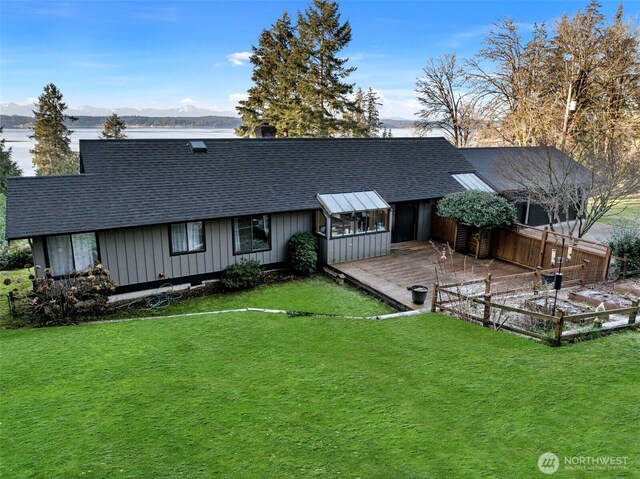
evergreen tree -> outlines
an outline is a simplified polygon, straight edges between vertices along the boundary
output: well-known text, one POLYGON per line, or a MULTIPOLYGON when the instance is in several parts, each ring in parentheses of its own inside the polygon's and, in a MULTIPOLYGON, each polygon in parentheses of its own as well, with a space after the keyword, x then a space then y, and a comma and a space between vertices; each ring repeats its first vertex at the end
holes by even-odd
POLYGON ((271 28, 263 30, 259 38, 258 46, 253 46, 250 61, 253 65, 252 80, 255 84, 249 89, 247 100, 242 100, 236 108, 243 122, 236 130, 236 134, 242 136, 253 136, 255 127, 265 122, 275 126, 279 137, 301 136, 299 117, 301 103, 297 86, 300 78, 304 71, 304 66, 295 29, 286 10, 271 28))
POLYGON ((365 117, 366 115, 367 132, 367 136, 372 137, 377 137, 380 129, 383 126, 379 115, 378 106, 381 106, 380 98, 376 92, 371 88, 369 88, 366 94, 365 100, 366 110, 365 117))
POLYGON ((75 121, 76 118, 64 114, 68 106, 62 101, 63 95, 54 84, 50 83, 44 87, 44 91, 39 97, 34 112, 35 120, 33 128, 33 135, 29 136, 36 141, 35 148, 29 151, 33 156, 33 163, 36 168, 36 175, 49 175, 72 174, 79 172, 79 165, 77 153, 72 152, 70 145, 70 136, 72 131, 68 129, 64 123, 65 120, 75 121))
POLYGON ((125 134, 126 126, 125 121, 119 117, 116 113, 114 113, 107 118, 103 126, 103 130, 100 134, 100 139, 104 139, 108 140, 113 139, 124 139, 128 136, 125 134))
MULTIPOLYGON (((19 167, 16 162, 11 159, 12 149, 5 149, 5 140, 3 137, 0 141, 0 194, 6 194, 6 186, 7 178, 13 176, 22 176, 22 171, 19 167)), ((4 127, 0 127, 0 136, 2 133, 4 127)), ((4 238, 0 238, 1 242, 4 238)))
MULTIPOLYGON (((298 13, 297 25, 293 25, 287 12, 270 27, 261 33, 257 46, 253 46, 250 61, 253 65, 252 79, 254 84, 248 91, 248 99, 240 102, 236 109, 244 123, 235 132, 241 136, 253 136, 255 127, 265 122, 275 126, 279 137, 324 136, 362 136, 357 118, 361 114, 355 102, 350 99, 354 86, 343 81, 356 69, 346 67, 347 60, 336 56, 351 41, 351 28, 348 21, 341 25, 337 2, 325 0, 314 0, 303 13, 298 13)), ((367 108, 363 100, 363 111, 367 108)))
POLYGON ((337 2, 326 0, 315 0, 307 8, 304 14, 298 13, 298 30, 301 47, 305 55, 307 70, 300 80, 300 93, 303 99, 303 120, 307 130, 304 135, 324 137, 348 133, 349 121, 343 119, 344 115, 354 111, 354 103, 348 97, 353 91, 353 85, 343 81, 355 71, 355 67, 345 67, 349 58, 338 58, 338 54, 351 40, 351 27, 348 21, 341 25, 337 2))
POLYGON ((382 124, 379 117, 379 113, 377 108, 380 104, 378 94, 370 87, 366 93, 359 87, 355 95, 352 108, 345 113, 343 118, 344 122, 344 135, 355 137, 377 137, 382 124))
POLYGON ((352 108, 344 114, 344 126, 348 133, 346 136, 359 137, 367 137, 366 104, 365 95, 362 89, 358 87, 353 102, 353 108, 352 108))

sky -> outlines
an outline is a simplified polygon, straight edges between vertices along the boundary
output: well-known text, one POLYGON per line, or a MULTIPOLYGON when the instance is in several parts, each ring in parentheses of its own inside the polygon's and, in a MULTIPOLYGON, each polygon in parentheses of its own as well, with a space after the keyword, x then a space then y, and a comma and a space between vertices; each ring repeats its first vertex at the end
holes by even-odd
MULTIPOLYGON (((69 107, 88 105, 117 110, 124 107, 145 108, 176 108, 189 105, 218 112, 230 113, 251 85, 251 67, 246 58, 262 29, 270 27, 285 10, 294 15, 306 7, 307 2, 285 1, 211 0, 189 1, 122 1, 92 0, 58 1, 0 0, 0 103, 31 104, 41 93, 45 84, 56 83, 69 107)), ((482 47, 483 38, 495 22, 508 16, 516 20, 524 36, 529 34, 534 23, 545 22, 551 26, 565 11, 571 15, 587 6, 587 1, 529 1, 519 0, 487 1, 425 0, 404 1, 343 0, 340 4, 341 19, 350 21, 353 41, 340 53, 357 69, 349 80, 364 89, 373 87, 382 99, 381 117, 413 119, 418 106, 415 96, 415 82, 428 58, 452 52, 461 57, 470 57, 482 47)), ((627 15, 639 20, 640 0, 623 2, 627 15)), ((602 10, 610 19, 620 2, 604 0, 602 10)))

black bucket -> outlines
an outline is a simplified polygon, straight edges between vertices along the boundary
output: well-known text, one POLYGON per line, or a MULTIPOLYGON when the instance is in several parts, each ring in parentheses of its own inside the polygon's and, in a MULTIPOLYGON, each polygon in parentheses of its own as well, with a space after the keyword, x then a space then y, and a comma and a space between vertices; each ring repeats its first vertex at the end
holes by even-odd
POLYGON ((412 302, 415 304, 423 304, 426 299, 428 291, 428 287, 421 285, 414 285, 407 288, 412 294, 412 302))

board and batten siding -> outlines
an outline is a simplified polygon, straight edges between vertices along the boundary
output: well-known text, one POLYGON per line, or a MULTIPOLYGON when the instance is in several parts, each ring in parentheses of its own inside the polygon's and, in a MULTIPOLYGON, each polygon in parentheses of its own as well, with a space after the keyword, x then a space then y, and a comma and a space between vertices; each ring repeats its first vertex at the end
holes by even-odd
MULTIPOLYGON (((170 251, 169 224, 118 229, 97 232, 97 238, 100 261, 111 272, 111 277, 119 287, 137 284, 219 272, 232 264, 238 263, 243 259, 254 259, 263 264, 281 263, 287 261, 287 243, 291 236, 298 232, 313 232, 313 211, 271 214, 271 249, 261 252, 233 255, 233 218, 204 221, 206 251, 171 256, 170 251)), ((33 243, 34 259, 37 264, 45 265, 44 244, 42 238, 34 238, 33 243)))
POLYGON ((391 232, 374 233, 355 235, 339 238, 328 239, 324 237, 319 237, 320 256, 320 260, 328 264, 332 264, 385 255, 389 254, 391 241, 391 232))

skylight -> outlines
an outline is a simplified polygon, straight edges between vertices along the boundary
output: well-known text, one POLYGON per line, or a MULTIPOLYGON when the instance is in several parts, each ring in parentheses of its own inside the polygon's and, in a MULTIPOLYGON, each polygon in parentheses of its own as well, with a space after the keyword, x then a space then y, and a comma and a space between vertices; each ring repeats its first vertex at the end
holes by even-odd
POLYGON ((204 141, 200 140, 192 140, 188 143, 193 153, 200 152, 207 152, 207 146, 204 141))

